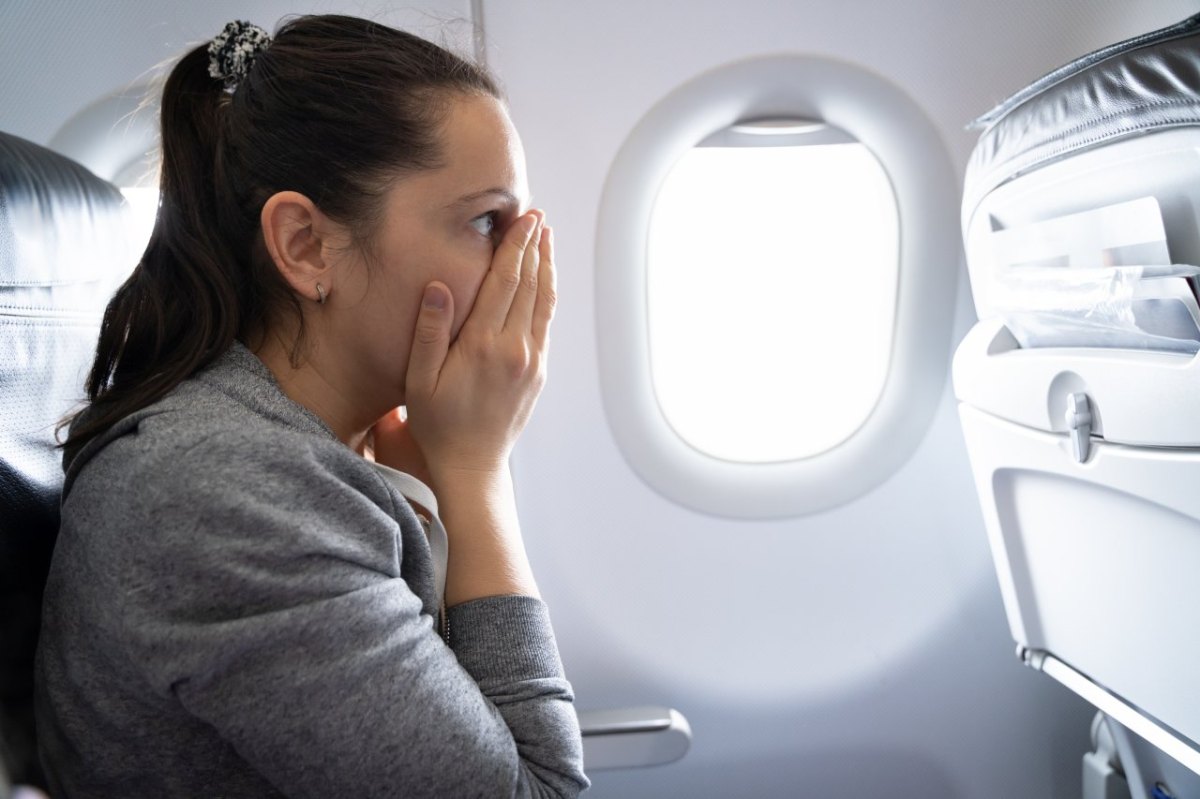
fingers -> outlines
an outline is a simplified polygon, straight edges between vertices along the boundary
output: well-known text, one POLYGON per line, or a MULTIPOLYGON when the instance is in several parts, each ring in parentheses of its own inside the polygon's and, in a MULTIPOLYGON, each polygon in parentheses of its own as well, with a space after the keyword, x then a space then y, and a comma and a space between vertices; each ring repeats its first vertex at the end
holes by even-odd
POLYGON ((541 215, 537 225, 522 255, 520 277, 520 283, 517 289, 504 327, 523 334, 530 330, 532 317, 537 298, 539 281, 540 242, 544 229, 544 215, 541 215))
POLYGON ((539 264, 536 291, 537 296, 532 318, 532 331, 537 342, 544 343, 548 335, 548 330, 557 304, 556 273, 554 261, 554 252, 553 229, 547 226, 543 230, 539 244, 539 264))
POLYGON ((373 452, 375 461, 411 475, 428 485, 430 481, 428 467, 421 449, 412 433, 411 427, 405 417, 403 408, 396 408, 386 414, 377 421, 372 429, 374 447, 373 452))
POLYGON ((522 216, 510 227, 496 251, 489 270, 483 281, 474 306, 463 328, 480 328, 495 333, 502 331, 522 278, 522 266, 525 252, 540 221, 540 212, 535 211, 522 216))
POLYGON ((450 345, 450 333, 453 316, 453 299, 449 290, 444 284, 435 281, 426 286, 416 324, 406 377, 406 396, 431 396, 437 387, 439 375, 450 345))
POLYGON ((402 415, 402 408, 398 407, 393 409, 379 419, 372 428, 372 432, 378 431, 380 438, 386 438, 395 435, 406 427, 406 422, 402 415))

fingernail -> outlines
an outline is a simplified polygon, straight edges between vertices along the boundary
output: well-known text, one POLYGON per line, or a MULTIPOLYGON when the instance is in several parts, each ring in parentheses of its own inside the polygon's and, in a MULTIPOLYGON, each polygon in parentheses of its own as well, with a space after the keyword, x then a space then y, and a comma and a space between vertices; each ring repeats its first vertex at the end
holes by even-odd
POLYGON ((526 237, 532 236, 533 233, 538 224, 538 218, 533 215, 528 215, 523 218, 523 232, 526 237))
POLYGON ((446 298, 445 293, 439 286, 429 285, 425 290, 423 298, 423 306, 433 310, 444 310, 446 303, 446 298))

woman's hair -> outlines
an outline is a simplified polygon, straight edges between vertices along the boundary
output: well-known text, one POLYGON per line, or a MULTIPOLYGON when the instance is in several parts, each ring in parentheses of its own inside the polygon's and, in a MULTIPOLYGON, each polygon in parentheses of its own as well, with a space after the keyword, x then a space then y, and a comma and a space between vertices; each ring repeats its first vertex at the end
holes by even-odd
POLYGON ((228 349, 236 341, 261 336, 285 314, 293 314, 304 335, 300 301, 276 269, 261 238, 260 214, 266 200, 277 191, 294 190, 310 198, 327 216, 347 226, 357 245, 368 246, 381 216, 383 195, 396 176, 439 164, 438 129, 455 94, 501 95, 485 70, 419 37, 362 19, 328 14, 287 20, 232 92, 209 72, 208 42, 185 54, 166 79, 161 104, 162 153, 159 209, 151 238, 139 264, 106 307, 93 366, 85 386, 91 405, 73 419, 64 447, 71 453, 120 419, 152 403, 228 349))

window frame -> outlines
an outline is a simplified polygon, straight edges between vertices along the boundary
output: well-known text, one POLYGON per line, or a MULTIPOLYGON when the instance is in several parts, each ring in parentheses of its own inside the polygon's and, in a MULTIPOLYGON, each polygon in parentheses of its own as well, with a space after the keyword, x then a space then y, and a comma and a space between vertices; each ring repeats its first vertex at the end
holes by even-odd
POLYGON ((922 110, 897 86, 858 65, 817 57, 777 54, 730 64, 706 72, 664 96, 635 126, 614 159, 603 190, 597 220, 595 263, 596 320, 601 392, 608 422, 622 454, 642 480, 669 500, 703 513, 733 518, 783 518, 814 513, 843 504, 878 486, 906 462, 929 429, 947 380, 958 275, 961 269, 956 176, 941 138, 922 110), (647 246, 650 220, 661 185, 679 156, 716 132, 743 121, 764 118, 818 119, 846 132, 873 152, 891 181, 899 215, 899 247, 895 325, 888 371, 876 406, 857 431, 837 447, 811 457, 772 463, 743 463, 721 460, 693 448, 673 430, 657 403, 650 366, 647 283, 647 246))

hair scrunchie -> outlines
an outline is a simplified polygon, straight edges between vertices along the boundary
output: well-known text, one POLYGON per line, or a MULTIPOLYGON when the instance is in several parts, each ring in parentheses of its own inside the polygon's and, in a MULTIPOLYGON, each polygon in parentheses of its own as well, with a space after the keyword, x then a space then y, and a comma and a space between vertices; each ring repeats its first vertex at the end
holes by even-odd
POLYGON ((208 44, 209 64, 209 73, 212 78, 222 80, 227 91, 232 92, 247 75, 256 57, 269 46, 272 40, 270 34, 265 30, 247 21, 234 20, 228 23, 221 32, 208 44))

